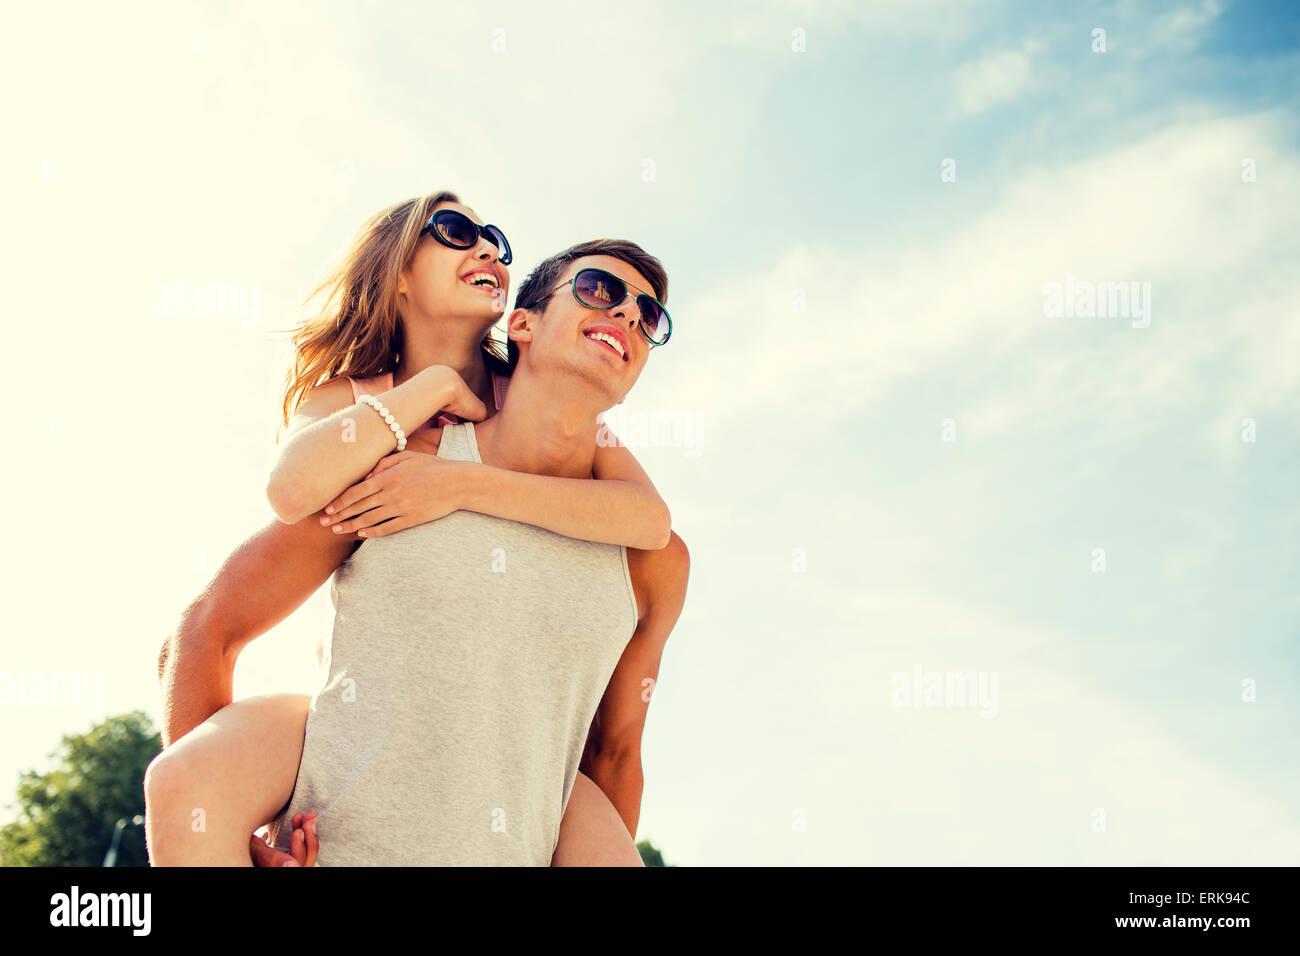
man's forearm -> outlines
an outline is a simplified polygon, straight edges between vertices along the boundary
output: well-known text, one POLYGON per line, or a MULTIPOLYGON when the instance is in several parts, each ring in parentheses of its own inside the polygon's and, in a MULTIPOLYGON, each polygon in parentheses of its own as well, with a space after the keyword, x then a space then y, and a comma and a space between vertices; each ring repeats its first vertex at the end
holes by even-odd
POLYGON ((644 784, 640 753, 625 757, 595 758, 584 771, 596 783, 609 799, 635 841, 644 784))
POLYGON ((164 747, 170 746, 213 714, 233 701, 233 681, 234 659, 226 654, 224 638, 206 620, 201 610, 193 605, 186 613, 164 649, 160 675, 163 697, 162 735, 164 747))
POLYGON ((164 653, 160 655, 160 676, 164 699, 164 745, 170 745, 233 700, 234 661, 244 646, 285 619, 325 582, 356 545, 356 535, 340 535, 319 524, 319 514, 290 526, 274 520, 246 540, 226 559, 216 577, 186 610, 164 653))

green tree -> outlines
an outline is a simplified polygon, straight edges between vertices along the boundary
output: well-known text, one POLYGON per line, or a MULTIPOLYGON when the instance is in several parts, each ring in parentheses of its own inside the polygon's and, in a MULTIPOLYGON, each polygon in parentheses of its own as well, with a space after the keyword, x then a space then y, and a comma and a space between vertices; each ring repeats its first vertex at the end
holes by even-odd
MULTIPOLYGON (((143 779, 148 764, 162 749, 160 736, 141 710, 102 721, 87 733, 63 736, 55 768, 43 774, 30 771, 21 775, 17 795, 17 819, 0 829, 0 866, 102 866, 117 820, 144 813, 143 779)), ((121 837, 116 866, 148 866, 148 858, 142 829, 128 827, 121 837)))
POLYGON ((648 840, 643 840, 635 844, 638 850, 643 862, 646 867, 657 866, 657 867, 676 866, 664 862, 661 852, 648 840))

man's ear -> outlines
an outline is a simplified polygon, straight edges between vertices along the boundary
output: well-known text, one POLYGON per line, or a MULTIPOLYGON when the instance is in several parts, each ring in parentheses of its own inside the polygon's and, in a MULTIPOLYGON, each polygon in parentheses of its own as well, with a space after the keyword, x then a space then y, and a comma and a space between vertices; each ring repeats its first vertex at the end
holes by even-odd
POLYGON ((536 315, 529 310, 521 308, 515 308, 507 318, 506 327, 508 338, 513 339, 516 343, 531 342, 533 325, 536 315))

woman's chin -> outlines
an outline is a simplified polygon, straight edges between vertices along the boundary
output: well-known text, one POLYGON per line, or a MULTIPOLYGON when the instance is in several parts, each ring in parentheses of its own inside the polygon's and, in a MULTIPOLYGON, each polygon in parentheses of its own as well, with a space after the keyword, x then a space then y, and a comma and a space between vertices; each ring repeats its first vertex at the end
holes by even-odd
POLYGON ((496 305, 496 300, 491 301, 467 302, 456 303, 450 313, 453 317, 465 319, 494 321, 500 318, 503 313, 502 309, 496 305))
POLYGON ((462 298, 464 313, 478 317, 489 315, 495 317, 502 315, 504 311, 504 297, 473 291, 468 291, 468 295, 462 298))

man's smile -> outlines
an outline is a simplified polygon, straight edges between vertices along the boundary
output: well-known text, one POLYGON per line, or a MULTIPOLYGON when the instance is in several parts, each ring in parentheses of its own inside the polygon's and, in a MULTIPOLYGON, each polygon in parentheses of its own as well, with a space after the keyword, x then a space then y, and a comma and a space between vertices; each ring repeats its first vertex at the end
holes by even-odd
POLYGON ((629 360, 626 337, 618 330, 610 326, 599 326, 584 330, 583 335, 590 340, 616 354, 625 362, 629 360))

